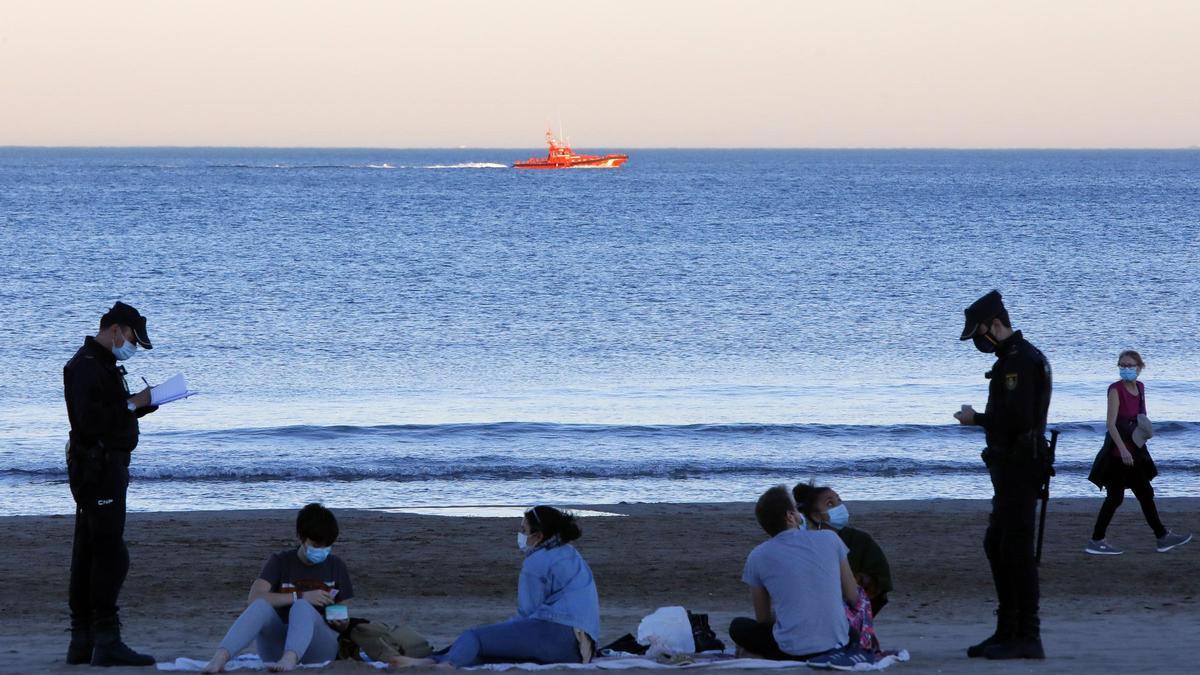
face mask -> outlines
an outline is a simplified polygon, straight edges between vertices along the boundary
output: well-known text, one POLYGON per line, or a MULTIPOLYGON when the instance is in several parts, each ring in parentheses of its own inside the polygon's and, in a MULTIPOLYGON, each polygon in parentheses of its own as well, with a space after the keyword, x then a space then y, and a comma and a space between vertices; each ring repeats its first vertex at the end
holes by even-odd
POLYGON ((1138 373, 1136 367, 1119 367, 1120 379, 1127 381, 1132 381, 1136 380, 1138 373))
POLYGON ((112 352, 117 360, 126 360, 132 357, 136 353, 137 347, 136 342, 127 339, 124 344, 120 347, 113 346, 112 352))
POLYGON ((843 504, 830 509, 827 513, 829 525, 835 529, 841 529, 847 525, 849 521, 849 514, 846 506, 843 504))
POLYGON ((331 547, 319 548, 305 545, 305 553, 308 560, 314 564, 319 564, 325 561, 331 553, 331 547))
POLYGON ((528 541, 528 536, 523 532, 517 532, 517 545, 520 551, 524 551, 527 549, 528 541))
POLYGON ((990 332, 985 332, 983 335, 977 334, 973 337, 973 342, 978 351, 985 353, 995 353, 998 342, 990 335, 990 332))

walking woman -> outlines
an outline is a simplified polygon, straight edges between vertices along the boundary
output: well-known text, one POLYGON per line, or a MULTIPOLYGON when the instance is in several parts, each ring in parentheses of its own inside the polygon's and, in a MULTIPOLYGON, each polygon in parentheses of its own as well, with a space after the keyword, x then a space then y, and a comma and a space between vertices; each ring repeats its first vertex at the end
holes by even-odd
POLYGON ((517 614, 505 622, 473 628, 462 633, 448 649, 424 659, 396 655, 389 660, 390 668, 426 667, 438 664, 455 667, 465 667, 488 663, 587 663, 591 659, 600 628, 598 594, 590 568, 571 543, 582 535, 573 515, 548 506, 535 506, 524 513, 517 536, 517 545, 524 557, 519 577, 517 614))
POLYGON ((1104 445, 1093 466, 1089 480, 1106 490, 1106 497, 1098 514, 1091 540, 1085 548, 1086 553, 1097 555, 1120 555, 1123 550, 1106 542, 1106 531, 1111 520, 1124 498, 1124 491, 1128 488, 1138 500, 1146 520, 1157 538, 1157 552, 1166 552, 1191 541, 1191 534, 1176 534, 1166 529, 1161 521, 1153 499, 1154 493, 1150 483, 1157 475, 1157 470, 1144 442, 1140 446, 1135 441, 1134 432, 1139 426, 1139 415, 1146 416, 1145 386, 1138 378, 1145 365, 1139 353, 1132 350, 1121 351, 1118 361, 1120 379, 1109 386, 1107 394, 1107 433, 1104 445))

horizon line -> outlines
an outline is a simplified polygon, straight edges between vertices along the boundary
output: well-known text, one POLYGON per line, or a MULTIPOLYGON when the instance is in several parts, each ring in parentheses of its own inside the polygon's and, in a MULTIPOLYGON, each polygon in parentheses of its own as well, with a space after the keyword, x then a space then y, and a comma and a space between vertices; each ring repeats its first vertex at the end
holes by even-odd
MULTIPOLYGON (((687 146, 637 146, 633 145, 617 146, 591 145, 585 147, 604 149, 626 148, 632 150, 747 150, 770 151, 1004 151, 1177 151, 1200 150, 1200 143, 1183 146, 930 146, 687 146)), ((169 144, 147 145, 48 145, 6 144, 0 143, 0 150, 23 149, 131 150, 144 149, 236 150, 241 149, 272 150, 515 150, 525 151, 542 146, 391 146, 339 145, 173 145, 169 144)))

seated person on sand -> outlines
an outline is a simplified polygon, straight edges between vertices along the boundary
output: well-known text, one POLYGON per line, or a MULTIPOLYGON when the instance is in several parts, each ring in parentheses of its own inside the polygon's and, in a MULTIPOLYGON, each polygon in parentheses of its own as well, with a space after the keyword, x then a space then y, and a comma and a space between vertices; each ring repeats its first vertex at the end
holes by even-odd
POLYGON ((888 594, 893 588, 888 560, 880 547, 870 535, 863 531, 848 526, 849 512, 836 491, 829 487, 820 487, 810 484, 800 483, 793 487, 792 494, 799 511, 806 518, 809 529, 833 529, 848 548, 848 561, 857 582, 865 590, 870 601, 872 616, 877 616, 879 612, 888 602, 888 594))
POLYGON ((505 622, 473 628, 462 633, 447 650, 425 659, 398 656, 388 660, 391 667, 427 666, 440 663, 444 666, 463 667, 487 663, 585 663, 590 661, 599 632, 599 609, 597 589, 590 568, 570 542, 579 538, 581 533, 574 516, 549 506, 537 506, 525 512, 517 536, 517 544, 524 557, 519 577, 517 614, 505 622))
POLYGON ((329 552, 339 533, 335 515, 319 503, 306 505, 300 512, 295 523, 299 546, 270 555, 250 589, 247 607, 233 624, 203 673, 219 673, 230 659, 253 641, 257 641, 257 653, 264 662, 274 662, 271 671, 291 671, 300 663, 311 664, 333 660, 338 652, 338 634, 347 627, 349 621, 327 621, 324 616, 324 607, 335 603, 344 604, 353 596, 353 588, 345 562, 329 552))
POLYGON ((756 618, 736 618, 730 624, 729 633, 742 657, 781 660, 811 661, 817 657, 833 658, 850 654, 857 646, 851 644, 847 606, 859 603, 859 590, 847 561, 847 548, 833 531, 803 530, 804 522, 786 486, 770 488, 758 499, 755 510, 756 520, 770 538, 753 549, 747 558, 742 579, 750 588, 756 618))

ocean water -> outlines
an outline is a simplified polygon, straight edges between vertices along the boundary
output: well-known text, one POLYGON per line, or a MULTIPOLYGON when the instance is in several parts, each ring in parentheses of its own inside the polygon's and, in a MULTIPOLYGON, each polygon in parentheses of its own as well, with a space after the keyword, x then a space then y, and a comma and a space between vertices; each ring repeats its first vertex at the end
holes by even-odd
POLYGON ((336 507, 751 500, 769 484, 809 479, 834 485, 848 500, 989 496, 991 489, 979 458, 983 434, 950 418, 963 402, 982 408, 991 358, 958 341, 964 307, 991 287, 1002 290, 1015 323, 1052 361, 1056 382, 1050 422, 1062 430, 1055 495, 1098 495, 1084 476, 1102 440, 1106 385, 1115 379, 1117 352, 1131 346, 1144 354, 1149 412, 1159 425, 1151 447, 1162 472, 1155 487, 1162 496, 1200 495, 1200 151, 633 151, 626 167, 610 171, 523 172, 505 167, 537 150, 0 149, 0 304, 4 317, 0 382, 0 514, 68 513, 73 509, 62 459, 67 430, 60 370, 112 301, 123 298, 146 313, 156 348, 127 362, 133 381, 158 381, 181 371, 201 394, 146 417, 132 467, 131 507, 144 510, 290 508, 316 498, 336 507))

